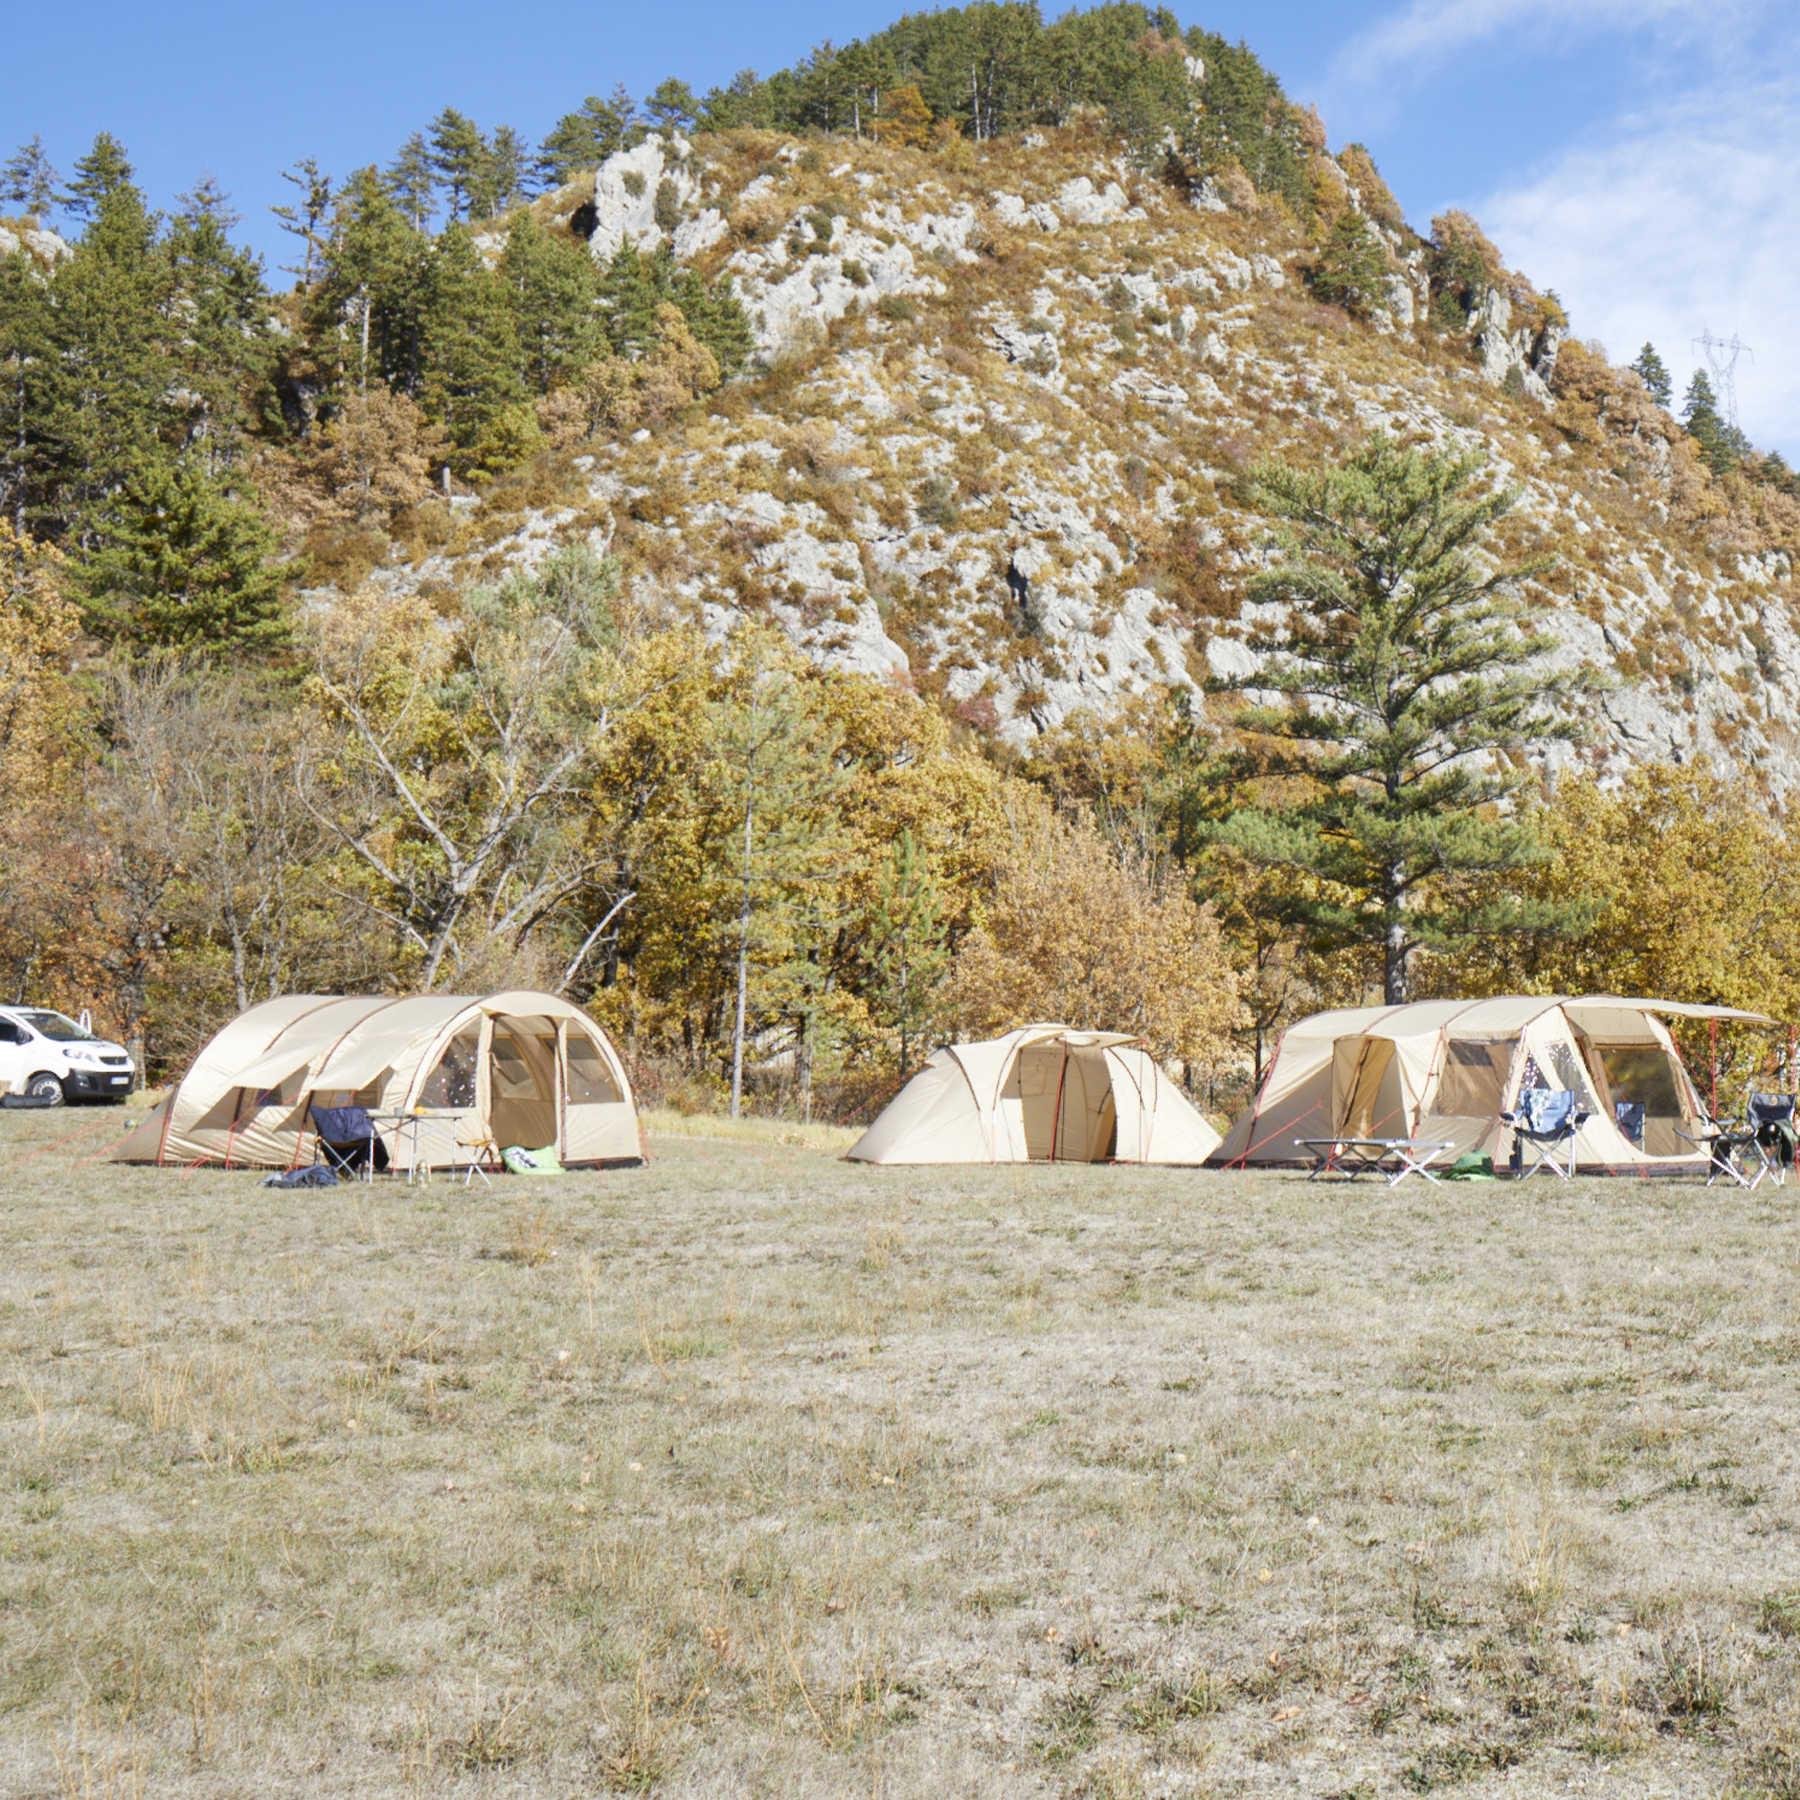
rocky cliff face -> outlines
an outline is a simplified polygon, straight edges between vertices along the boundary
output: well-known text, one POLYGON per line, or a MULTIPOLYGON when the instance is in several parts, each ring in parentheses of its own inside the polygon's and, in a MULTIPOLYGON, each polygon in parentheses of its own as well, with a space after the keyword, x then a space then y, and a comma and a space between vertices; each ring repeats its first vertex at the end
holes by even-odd
MULTIPOLYGON (((1755 769, 1779 793, 1800 785, 1792 693, 1800 662, 1793 563, 1787 544, 1680 494, 1655 434, 1627 443, 1572 427, 1551 388, 1564 333, 1492 290, 1458 335, 1430 323, 1422 255, 1393 232, 1386 310, 1367 324, 1314 302, 1299 275, 1306 248, 1278 214, 1234 210, 1210 186, 1189 197, 1144 177, 1102 140, 1075 130, 941 158, 861 144, 799 145, 765 135, 645 142, 561 198, 602 258, 626 241, 730 272, 754 321, 760 369, 683 424, 581 458, 581 493, 552 515, 474 517, 463 553, 527 559, 572 531, 612 545, 643 604, 725 625, 746 609, 775 616, 814 656, 937 693, 966 720, 1021 747, 1083 710, 1107 716, 1137 694, 1247 667, 1239 596, 1267 538, 1233 501, 1235 472, 1261 453, 1319 457, 1373 429, 1481 450, 1521 493, 1511 547, 1553 551, 1557 563, 1534 590, 1565 657, 1616 671, 1589 754, 1603 763, 1698 758, 1755 769)), ((389 577, 403 583, 451 572, 443 561, 389 577)))

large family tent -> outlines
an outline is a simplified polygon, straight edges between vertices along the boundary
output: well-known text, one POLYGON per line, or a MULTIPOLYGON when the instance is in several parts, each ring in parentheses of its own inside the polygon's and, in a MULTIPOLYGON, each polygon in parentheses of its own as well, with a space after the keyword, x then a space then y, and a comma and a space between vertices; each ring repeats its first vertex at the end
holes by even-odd
POLYGON ((1027 1027, 996 1040, 947 1046, 934 1054, 848 1152, 849 1159, 881 1164, 1019 1163, 1049 1161, 1148 1163, 1200 1166, 1217 1149, 1219 1135, 1191 1106, 1136 1037, 1043 1024, 1027 1027))
POLYGON ((1706 1112, 1663 1021, 1670 1016, 1770 1022, 1755 1013, 1647 999, 1609 997, 1506 996, 1474 1001, 1443 1000, 1324 1013, 1299 1022, 1284 1033, 1252 1105, 1238 1118, 1213 1160, 1216 1165, 1292 1164, 1310 1160, 1295 1140, 1410 1138, 1451 1144, 1457 1152, 1488 1153, 1499 1165, 1512 1152, 1512 1130, 1501 1120, 1528 1087, 1572 1091, 1588 1116, 1573 1144, 1576 1165, 1585 1172, 1644 1172, 1706 1166, 1707 1150, 1689 1140, 1703 1125, 1706 1112), (1615 1109, 1620 1102, 1644 1107, 1641 1144, 1621 1130, 1615 1109))
POLYGON ((555 1149, 565 1165, 642 1161, 643 1143, 627 1077, 607 1036, 578 1006, 548 994, 517 990, 481 999, 433 994, 399 998, 290 996, 257 1005, 228 1024, 205 1046, 177 1087, 113 1155, 122 1162, 185 1165, 200 1163, 283 1168, 314 1159, 311 1106, 359 1105, 381 1114, 420 1113, 421 1124, 385 1134, 394 1166, 449 1167, 468 1161, 470 1143, 555 1149))

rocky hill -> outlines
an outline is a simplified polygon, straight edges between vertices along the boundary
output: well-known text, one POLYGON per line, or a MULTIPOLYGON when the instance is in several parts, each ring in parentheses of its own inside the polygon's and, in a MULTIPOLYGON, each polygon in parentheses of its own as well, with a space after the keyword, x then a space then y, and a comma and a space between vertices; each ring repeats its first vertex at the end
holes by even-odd
POLYGON ((1603 763, 1702 759, 1756 770, 1778 794, 1800 784, 1791 692, 1800 663, 1788 498, 1713 480, 1682 430, 1626 374, 1567 337, 1559 308, 1516 275, 1498 278, 1464 318, 1435 306, 1428 245, 1403 225, 1365 155, 1313 156, 1313 174, 1371 223, 1391 259, 1382 302, 1359 318, 1315 298, 1304 275, 1314 254, 1283 206, 1211 181, 1187 190, 1150 176, 1096 126, 1078 127, 921 152, 849 138, 807 142, 764 131, 651 137, 536 206, 606 261, 625 243, 732 276, 756 331, 753 368, 684 420, 573 459, 564 490, 522 506, 516 483, 473 503, 453 543, 377 574, 398 587, 439 587, 479 565, 531 559, 581 533, 615 551, 641 604, 725 624, 740 611, 771 613, 816 657, 938 694, 964 721, 1021 749, 1079 713, 1114 716, 1134 697, 1247 667, 1239 597, 1265 534, 1233 501, 1236 473, 1263 453, 1319 457, 1374 430, 1481 450, 1522 497, 1511 528, 1519 550, 1553 558, 1535 587, 1564 656, 1617 672, 1588 753, 1603 763))

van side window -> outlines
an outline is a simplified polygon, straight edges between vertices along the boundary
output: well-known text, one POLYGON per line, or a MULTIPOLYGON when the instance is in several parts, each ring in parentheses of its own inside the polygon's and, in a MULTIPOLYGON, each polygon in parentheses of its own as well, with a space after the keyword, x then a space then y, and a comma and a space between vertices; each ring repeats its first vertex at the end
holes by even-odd
POLYGON ((22 1028, 11 1021, 0 1019, 0 1043, 16 1045, 21 1045, 28 1041, 22 1028))

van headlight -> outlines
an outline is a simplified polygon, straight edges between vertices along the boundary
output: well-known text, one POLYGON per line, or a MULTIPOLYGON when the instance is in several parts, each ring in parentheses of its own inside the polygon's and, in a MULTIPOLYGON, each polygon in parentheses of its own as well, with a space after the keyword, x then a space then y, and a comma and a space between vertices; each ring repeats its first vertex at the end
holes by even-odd
POLYGON ((65 1046, 65 1057, 70 1063, 96 1067, 101 1065, 101 1053, 98 1048, 84 1045, 65 1046))

